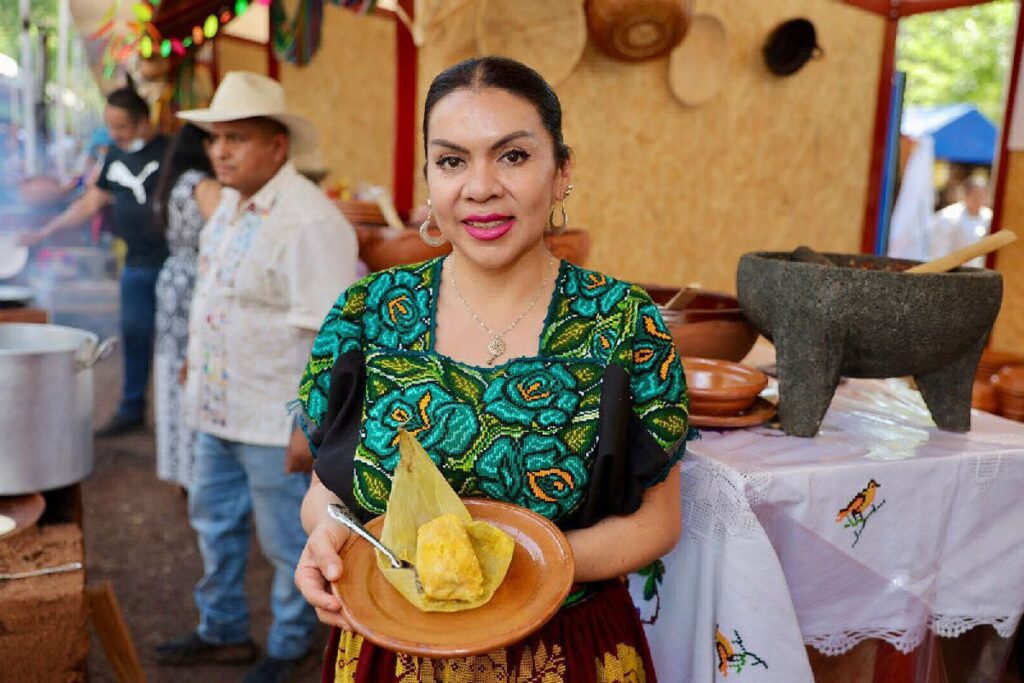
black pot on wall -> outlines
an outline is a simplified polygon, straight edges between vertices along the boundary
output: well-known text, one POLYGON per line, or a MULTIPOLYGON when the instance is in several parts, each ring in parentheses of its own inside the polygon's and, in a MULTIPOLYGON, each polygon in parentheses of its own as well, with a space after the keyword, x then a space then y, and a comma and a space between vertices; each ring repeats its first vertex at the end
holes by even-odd
POLYGON ((812 58, 818 58, 824 53, 818 44, 815 26, 811 21, 803 18, 796 18, 785 22, 777 26, 768 37, 762 50, 765 63, 768 69, 774 74, 781 77, 793 75, 798 71, 812 58))

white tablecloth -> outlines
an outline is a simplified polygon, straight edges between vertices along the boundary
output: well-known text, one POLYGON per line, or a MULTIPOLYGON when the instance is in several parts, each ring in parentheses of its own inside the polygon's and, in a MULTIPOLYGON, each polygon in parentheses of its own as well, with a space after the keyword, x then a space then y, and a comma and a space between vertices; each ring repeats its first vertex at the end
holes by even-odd
POLYGON ((1024 607, 1024 425, 975 411, 970 434, 954 434, 936 429, 918 394, 900 380, 853 380, 841 386, 817 438, 804 440, 767 427, 735 431, 704 431, 702 439, 692 443, 683 465, 684 534, 678 547, 663 560, 664 576, 631 575, 630 590, 648 626, 648 634, 659 679, 670 682, 728 678, 746 681, 812 681, 804 643, 826 654, 841 654, 866 638, 882 638, 904 653, 917 648, 930 628, 935 634, 952 638, 979 624, 992 624, 1003 638, 1012 636, 1024 607))

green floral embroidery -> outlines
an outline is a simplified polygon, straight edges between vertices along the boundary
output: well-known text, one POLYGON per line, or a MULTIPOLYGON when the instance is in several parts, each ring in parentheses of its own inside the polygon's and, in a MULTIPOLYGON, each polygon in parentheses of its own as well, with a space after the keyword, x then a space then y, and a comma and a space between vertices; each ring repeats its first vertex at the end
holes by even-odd
POLYGON ((427 383, 393 391, 374 400, 367 414, 364 444, 379 459, 381 466, 392 472, 399 459, 397 444, 398 430, 403 428, 415 435, 437 465, 441 465, 444 459, 463 455, 479 428, 476 412, 469 405, 457 401, 446 391, 435 383, 427 383))
POLYGON ((580 401, 576 389, 574 377, 560 364, 547 364, 540 361, 519 362, 509 367, 506 375, 495 378, 486 389, 483 397, 486 412, 494 415, 503 422, 543 428, 558 428, 569 422, 580 401))
POLYGON ((625 298, 629 291, 629 286, 625 283, 608 277, 599 273, 582 269, 573 268, 565 283, 565 292, 570 297, 572 310, 582 316, 592 317, 597 314, 608 315, 625 298))
POLYGON ((665 396, 676 397, 685 395, 685 379, 671 335, 653 303, 647 303, 639 308, 637 315, 637 327, 632 347, 632 357, 633 369, 631 386, 636 403, 642 404, 665 396))
POLYGON ((430 303, 430 291, 420 286, 422 279, 412 272, 401 270, 383 271, 367 288, 366 311, 363 320, 365 333, 368 340, 388 348, 411 348, 429 329, 430 303))
POLYGON ((525 506, 557 522, 569 518, 583 503, 597 450, 600 418, 626 419, 615 411, 632 409, 665 452, 667 465, 677 456, 677 447, 687 430, 685 380, 667 329, 644 289, 563 263, 536 358, 515 358, 497 367, 485 368, 459 363, 432 351, 432 316, 441 260, 379 272, 352 286, 332 309, 316 341, 299 393, 314 427, 325 414, 332 367, 342 353, 359 352, 366 372, 359 443, 356 447, 352 491, 356 503, 370 513, 384 513, 398 456, 396 439, 399 426, 414 432, 460 496, 489 496, 525 506), (601 387, 609 364, 617 364, 630 374, 632 398, 607 406, 601 387))
POLYGON ((365 292, 360 281, 341 295, 329 312, 312 346, 311 356, 300 382, 298 397, 304 407, 306 415, 314 424, 318 424, 327 408, 329 385, 331 370, 339 355, 353 351, 358 351, 361 346, 361 326, 358 321, 365 301, 365 292))
POLYGON ((476 467, 480 489, 489 496, 521 505, 552 519, 558 519, 573 509, 581 499, 588 480, 588 471, 582 460, 569 452, 564 443, 557 438, 529 433, 517 440, 507 436, 499 438, 478 458, 476 467))

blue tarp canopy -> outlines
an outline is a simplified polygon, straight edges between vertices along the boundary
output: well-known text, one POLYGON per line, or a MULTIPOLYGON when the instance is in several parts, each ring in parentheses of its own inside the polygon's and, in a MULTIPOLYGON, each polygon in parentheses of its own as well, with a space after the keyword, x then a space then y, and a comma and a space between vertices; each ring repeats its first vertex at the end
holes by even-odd
POLYGON ((970 103, 939 106, 908 106, 904 108, 901 126, 901 134, 915 138, 927 135, 933 138, 935 147, 935 158, 958 163, 991 165, 995 154, 997 130, 995 125, 970 103))

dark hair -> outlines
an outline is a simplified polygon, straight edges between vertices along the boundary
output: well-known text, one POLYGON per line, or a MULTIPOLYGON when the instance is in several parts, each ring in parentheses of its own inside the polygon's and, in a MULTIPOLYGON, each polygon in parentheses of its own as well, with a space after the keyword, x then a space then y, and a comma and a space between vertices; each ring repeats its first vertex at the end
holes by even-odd
POLYGON ((197 170, 212 176, 212 166, 203 143, 210 138, 209 133, 192 124, 185 124, 171 141, 165 154, 156 189, 153 209, 157 216, 159 225, 165 233, 169 222, 169 207, 171 191, 182 174, 190 170, 197 170))
POLYGON ((423 133, 425 153, 428 140, 428 127, 431 111, 438 102, 453 91, 463 89, 498 88, 529 101, 536 109, 544 126, 553 139, 553 149, 554 157, 560 169, 569 158, 572 150, 564 143, 562 132, 562 109, 557 96, 552 88, 538 72, 522 63, 505 57, 487 56, 465 60, 446 69, 436 76, 430 86, 425 100, 423 120, 423 133))
POLYGON ((107 98, 107 105, 125 110, 134 123, 144 119, 148 119, 150 115, 150 108, 145 99, 141 97, 134 87, 134 82, 129 76, 126 85, 111 92, 107 98))

